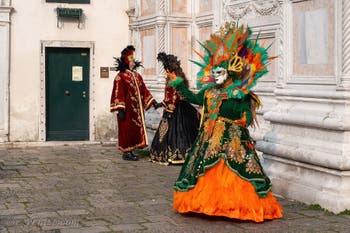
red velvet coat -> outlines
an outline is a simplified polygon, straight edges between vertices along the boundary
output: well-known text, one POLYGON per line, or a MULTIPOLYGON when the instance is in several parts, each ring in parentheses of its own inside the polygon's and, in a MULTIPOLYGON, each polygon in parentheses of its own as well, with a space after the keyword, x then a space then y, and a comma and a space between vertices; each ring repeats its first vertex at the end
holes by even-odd
POLYGON ((166 84, 164 94, 164 99, 162 102, 164 107, 167 112, 173 113, 176 107, 177 103, 181 98, 179 94, 176 91, 176 90, 167 83, 166 84))
POLYGON ((119 72, 114 81, 110 105, 110 112, 121 110, 125 110, 125 119, 123 120, 118 119, 118 139, 119 149, 124 152, 128 152, 138 148, 145 148, 148 144, 144 114, 144 110, 149 109, 155 100, 145 85, 141 76, 140 73, 128 71, 123 72, 119 72))

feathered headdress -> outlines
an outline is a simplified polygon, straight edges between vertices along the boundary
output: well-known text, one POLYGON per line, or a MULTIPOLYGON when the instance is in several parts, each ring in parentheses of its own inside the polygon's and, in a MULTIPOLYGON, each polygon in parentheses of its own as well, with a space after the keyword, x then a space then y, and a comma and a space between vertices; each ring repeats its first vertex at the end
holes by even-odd
MULTIPOLYGON (((113 57, 115 61, 115 70, 118 71, 124 72, 125 70, 129 69, 129 67, 130 57, 131 55, 133 60, 133 55, 135 51, 135 47, 132 45, 128 45, 127 47, 122 50, 121 55, 120 57, 113 57)), ((143 65, 142 64, 140 61, 139 61, 134 60, 135 64, 134 70, 135 68, 135 70, 143 65)))
POLYGON ((211 70, 214 68, 219 66, 227 69, 229 77, 233 79, 233 84, 228 88, 232 90, 228 92, 230 98, 241 98, 251 90, 255 86, 256 82, 263 74, 267 73, 267 67, 268 61, 276 57, 269 57, 267 51, 270 46, 266 48, 261 47, 258 43, 258 37, 254 39, 249 39, 251 32, 250 28, 243 25, 239 26, 234 22, 232 23, 226 23, 218 32, 211 34, 210 39, 203 43, 199 42, 199 44, 203 47, 204 51, 203 55, 195 51, 202 60, 201 62, 193 61, 196 65, 200 66, 200 70, 197 75, 197 85, 200 89, 203 85, 213 83, 214 80, 211 76, 211 70))
POLYGON ((174 72, 176 76, 179 76, 183 78, 184 80, 185 85, 188 86, 188 81, 184 72, 181 66, 181 62, 182 61, 178 60, 177 56, 176 56, 172 54, 167 54, 164 52, 160 52, 157 56, 157 60, 163 64, 164 69, 169 71, 170 72, 174 72))

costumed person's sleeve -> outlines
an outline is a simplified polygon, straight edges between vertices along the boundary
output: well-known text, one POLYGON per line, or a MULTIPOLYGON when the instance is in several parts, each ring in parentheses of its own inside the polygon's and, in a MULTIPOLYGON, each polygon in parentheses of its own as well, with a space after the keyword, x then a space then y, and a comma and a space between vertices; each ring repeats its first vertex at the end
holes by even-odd
POLYGON ((251 109, 251 103, 252 99, 251 99, 250 95, 246 95, 242 101, 240 108, 241 114, 240 113, 241 118, 237 120, 233 121, 236 122, 234 123, 243 127, 248 127, 253 121, 253 115, 251 109))
POLYGON ((170 81, 169 84, 171 86, 176 90, 178 94, 179 94, 186 99, 185 100, 191 103, 198 105, 203 105, 204 91, 205 90, 201 90, 197 93, 192 92, 184 83, 184 79, 180 77, 177 77, 174 81, 170 81))
POLYGON ((175 89, 168 84, 166 84, 165 88, 165 92, 164 99, 162 102, 163 106, 164 106, 166 111, 172 113, 173 113, 176 107, 177 103, 180 99, 180 97, 178 93, 177 93, 175 89))
POLYGON ((141 75, 140 74, 136 74, 139 76, 140 84, 140 91, 143 99, 142 100, 144 106, 143 106, 145 110, 148 110, 152 105, 155 101, 155 100, 150 92, 147 88, 145 84, 141 75))
POLYGON ((126 94, 128 90, 122 78, 118 75, 117 75, 114 80, 110 103, 110 111, 112 112, 125 109, 125 100, 126 94))

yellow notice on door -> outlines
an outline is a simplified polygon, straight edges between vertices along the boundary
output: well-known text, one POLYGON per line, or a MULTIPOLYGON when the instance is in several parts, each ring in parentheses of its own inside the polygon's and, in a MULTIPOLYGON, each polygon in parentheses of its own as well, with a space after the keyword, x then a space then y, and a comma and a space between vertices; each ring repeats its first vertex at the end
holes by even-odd
POLYGON ((72 81, 83 81, 83 67, 81 66, 72 66, 72 81))

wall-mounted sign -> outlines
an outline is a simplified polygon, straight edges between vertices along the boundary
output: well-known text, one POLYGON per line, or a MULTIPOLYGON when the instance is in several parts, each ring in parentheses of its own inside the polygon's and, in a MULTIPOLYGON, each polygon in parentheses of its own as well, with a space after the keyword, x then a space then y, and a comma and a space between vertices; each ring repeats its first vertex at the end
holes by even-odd
POLYGON ((72 66, 72 81, 83 81, 83 67, 81 66, 72 66))
POLYGON ((100 67, 100 78, 109 78, 109 67, 100 67))

